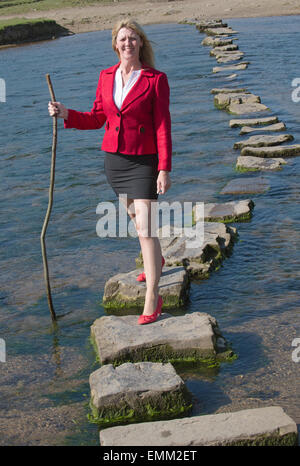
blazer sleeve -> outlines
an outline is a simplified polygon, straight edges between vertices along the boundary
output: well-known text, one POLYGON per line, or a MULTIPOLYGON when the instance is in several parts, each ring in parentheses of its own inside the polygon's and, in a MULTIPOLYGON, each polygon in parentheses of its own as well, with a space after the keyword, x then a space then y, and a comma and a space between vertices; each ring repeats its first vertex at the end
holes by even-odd
POLYGON ((68 109, 68 119, 64 121, 64 128, 74 128, 82 130, 100 129, 106 121, 106 116, 103 110, 101 86, 102 78, 102 71, 99 77, 98 84, 96 92, 96 98, 94 102, 93 106, 90 112, 82 112, 71 109, 68 109))
POLYGON ((171 129, 171 120, 169 106, 170 91, 166 73, 160 73, 158 76, 155 87, 154 112, 154 124, 156 135, 159 160, 158 166, 158 170, 162 170, 171 171, 172 148, 171 129))

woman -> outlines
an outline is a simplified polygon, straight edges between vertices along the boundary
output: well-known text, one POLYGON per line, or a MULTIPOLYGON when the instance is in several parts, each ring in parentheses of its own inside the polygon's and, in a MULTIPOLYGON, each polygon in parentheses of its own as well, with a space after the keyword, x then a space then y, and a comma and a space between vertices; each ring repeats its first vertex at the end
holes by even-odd
POLYGON ((139 316, 138 323, 143 324, 154 322, 161 313, 162 299, 158 292, 158 285, 164 261, 162 257, 159 239, 149 228, 153 224, 158 195, 166 192, 171 185, 170 177, 172 149, 171 132, 171 124, 169 108, 169 87, 166 75, 154 68, 154 57, 151 45, 143 29, 134 21, 129 19, 120 21, 112 31, 112 46, 119 58, 119 63, 107 69, 101 71, 93 107, 90 112, 81 112, 67 108, 60 102, 49 102, 49 115, 64 118, 64 128, 91 129, 99 129, 105 124, 105 133, 101 149, 105 152, 105 172, 109 183, 117 195, 127 194, 125 207, 136 228, 142 251, 145 273, 139 275, 138 281, 146 281, 147 287, 143 314, 139 316))

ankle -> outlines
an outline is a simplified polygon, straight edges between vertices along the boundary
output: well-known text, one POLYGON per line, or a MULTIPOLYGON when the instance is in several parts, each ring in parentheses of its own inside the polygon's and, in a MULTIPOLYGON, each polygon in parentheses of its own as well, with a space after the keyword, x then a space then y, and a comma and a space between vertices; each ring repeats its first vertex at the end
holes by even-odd
POLYGON ((154 291, 156 290, 147 290, 146 293, 145 299, 157 299, 159 292, 158 290, 154 291))

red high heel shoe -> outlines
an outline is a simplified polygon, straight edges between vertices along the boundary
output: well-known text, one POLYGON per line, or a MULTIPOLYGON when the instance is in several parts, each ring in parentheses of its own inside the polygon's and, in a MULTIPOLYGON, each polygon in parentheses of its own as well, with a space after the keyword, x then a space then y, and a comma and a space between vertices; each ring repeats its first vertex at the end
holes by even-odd
POLYGON ((159 295, 156 309, 153 314, 149 315, 140 315, 138 319, 138 324, 146 324, 151 323, 156 321, 159 315, 161 315, 161 311, 163 303, 163 300, 161 296, 159 295))
MULTIPOLYGON (((146 281, 146 276, 144 271, 143 273, 139 274, 137 278, 136 279, 137 281, 142 282, 146 281)), ((165 260, 163 256, 162 257, 162 269, 164 265, 165 264, 165 260)))

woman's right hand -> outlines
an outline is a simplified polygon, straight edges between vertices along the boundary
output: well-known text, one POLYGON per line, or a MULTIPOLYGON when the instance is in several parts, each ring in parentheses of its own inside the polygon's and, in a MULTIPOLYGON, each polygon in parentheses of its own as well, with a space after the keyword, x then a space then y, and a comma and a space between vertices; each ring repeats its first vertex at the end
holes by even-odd
POLYGON ((66 120, 68 119, 68 110, 62 103, 58 102, 50 102, 49 100, 48 107, 49 114, 51 117, 56 116, 59 118, 62 118, 66 120))

